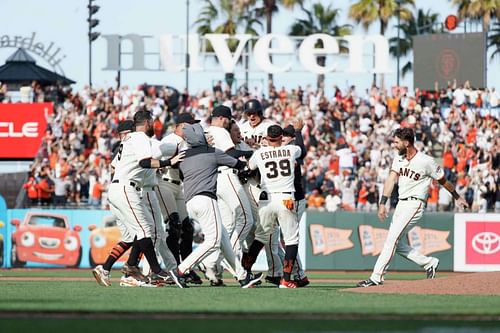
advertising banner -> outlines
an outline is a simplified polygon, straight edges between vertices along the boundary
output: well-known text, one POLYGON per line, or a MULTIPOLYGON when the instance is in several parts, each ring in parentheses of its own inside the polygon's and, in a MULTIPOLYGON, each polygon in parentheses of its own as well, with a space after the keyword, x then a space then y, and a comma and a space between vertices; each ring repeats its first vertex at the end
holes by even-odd
POLYGON ((454 243, 455 241, 454 266, 455 271, 475 272, 494 271, 500 271, 500 214, 455 214, 455 222, 454 243))
MULTIPOLYGON (((322 270, 371 270, 377 258, 381 251, 388 232, 390 218, 383 223, 378 220, 376 214, 343 212, 327 213, 307 211, 306 230, 306 268, 322 270)), ((453 240, 451 236, 453 229, 453 214, 449 213, 425 214, 418 224, 408 232, 407 237, 402 240, 426 255, 434 256, 440 259, 440 269, 449 270, 453 269, 453 240)), ((419 267, 403 258, 396 255, 391 263, 391 269, 400 270, 418 270, 419 267)))
MULTIPOLYGON (((9 252, 6 261, 7 267, 91 267, 104 262, 113 246, 120 240, 120 234, 116 222, 109 211, 93 210, 74 210, 56 209, 52 210, 18 209, 8 210, 8 235, 7 239, 9 252)), ((125 256, 116 266, 120 266, 127 257, 125 256)))
POLYGON ((0 104, 0 159, 33 159, 37 153, 44 137, 47 124, 47 116, 51 114, 53 108, 52 103, 32 103, 28 104, 20 103, 14 104, 0 104))

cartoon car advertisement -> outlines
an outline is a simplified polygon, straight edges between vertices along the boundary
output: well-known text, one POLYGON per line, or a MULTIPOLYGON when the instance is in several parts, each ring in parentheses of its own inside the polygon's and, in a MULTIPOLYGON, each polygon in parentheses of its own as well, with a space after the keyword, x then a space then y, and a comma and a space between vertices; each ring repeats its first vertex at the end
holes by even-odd
POLYGON ((82 257, 82 249, 79 232, 83 229, 79 225, 71 226, 67 216, 48 212, 40 212, 36 213, 27 213, 23 221, 14 218, 10 223, 17 228, 12 234, 11 257, 11 265, 14 267, 23 267, 28 261, 61 265, 72 267, 79 267, 82 257))

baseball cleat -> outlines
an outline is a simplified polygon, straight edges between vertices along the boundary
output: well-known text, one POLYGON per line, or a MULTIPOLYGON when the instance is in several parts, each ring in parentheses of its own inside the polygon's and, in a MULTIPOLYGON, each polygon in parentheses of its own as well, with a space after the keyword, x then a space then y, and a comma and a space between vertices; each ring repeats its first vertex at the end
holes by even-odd
POLYGON ((125 276, 125 275, 121 277, 120 282, 120 286, 123 287, 141 287, 149 283, 142 281, 138 280, 131 276, 125 276))
POLYGON ((213 287, 226 287, 226 285, 224 283, 222 279, 218 279, 217 281, 210 280, 210 286, 213 287))
POLYGON ((254 274, 249 272, 244 280, 239 280, 239 281, 241 288, 245 289, 250 288, 256 285, 262 278, 262 273, 258 273, 254 275, 254 274))
POLYGON ((298 289, 299 288, 305 287, 310 284, 310 282, 307 277, 303 277, 305 278, 295 278, 294 281, 296 284, 298 289))
POLYGON ((357 284, 357 287, 368 287, 381 285, 383 284, 382 282, 378 283, 370 279, 369 279, 362 281, 357 284))
POLYGON ((273 284, 277 286, 279 286, 281 281, 282 277, 278 276, 276 277, 266 276, 265 279, 266 282, 269 283, 273 284))
POLYGON ((149 280, 146 276, 142 274, 141 270, 136 266, 131 266, 126 263, 122 266, 121 272, 127 277, 131 275, 134 279, 147 283, 149 282, 149 280))
POLYGON ((188 286, 185 282, 184 277, 182 277, 179 273, 177 268, 172 270, 171 270, 167 273, 179 288, 188 288, 188 286))
POLYGON ((193 271, 190 271, 189 273, 185 275, 185 282, 188 283, 199 285, 201 285, 203 282, 201 278, 193 271))
POLYGON ((297 288, 297 284, 293 281, 289 280, 288 281, 283 278, 280 282, 279 284, 279 288, 282 289, 293 289, 297 288))
POLYGON ((427 279, 434 279, 436 275, 437 269, 439 265, 439 259, 435 258, 434 257, 431 261, 431 265, 430 267, 426 269, 426 273, 427 279))
POLYGON ((105 270, 104 270, 102 265, 99 265, 94 268, 92 272, 98 284, 104 286, 111 286, 110 277, 110 272, 105 270))

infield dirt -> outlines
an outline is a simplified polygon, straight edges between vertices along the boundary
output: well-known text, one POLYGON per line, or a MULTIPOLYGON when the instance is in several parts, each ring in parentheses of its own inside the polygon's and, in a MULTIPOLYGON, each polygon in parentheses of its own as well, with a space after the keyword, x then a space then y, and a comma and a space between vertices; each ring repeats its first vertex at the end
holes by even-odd
POLYGON ((391 280, 387 281, 382 285, 364 288, 355 288, 343 289, 343 291, 362 293, 413 294, 430 294, 453 295, 500 295, 500 272, 488 272, 484 273, 474 273, 455 275, 429 280, 413 280, 409 281, 399 280, 391 280))

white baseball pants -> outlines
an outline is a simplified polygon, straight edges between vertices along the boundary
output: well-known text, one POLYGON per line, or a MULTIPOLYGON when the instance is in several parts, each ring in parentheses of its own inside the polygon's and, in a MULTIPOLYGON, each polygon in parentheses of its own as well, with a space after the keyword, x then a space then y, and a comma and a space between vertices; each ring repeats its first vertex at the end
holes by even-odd
POLYGON ((179 271, 183 274, 194 266, 202 261, 211 254, 220 249, 231 267, 235 269, 235 259, 234 254, 228 241, 221 242, 222 238, 222 225, 220 213, 217 204, 217 200, 211 198, 203 195, 197 195, 188 201, 186 205, 189 216, 195 219, 200 224, 201 230, 204 235, 204 242, 193 251, 178 267, 179 271))
POLYGON ((425 204, 419 200, 409 200, 407 201, 399 201, 394 212, 387 237, 382 250, 377 260, 370 278, 373 281, 379 283, 383 280, 383 276, 386 271, 395 252, 422 267, 427 268, 433 258, 423 255, 413 248, 409 246, 407 238, 407 233, 422 217, 425 204))

